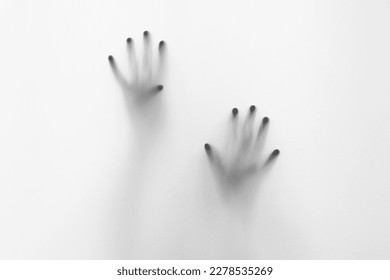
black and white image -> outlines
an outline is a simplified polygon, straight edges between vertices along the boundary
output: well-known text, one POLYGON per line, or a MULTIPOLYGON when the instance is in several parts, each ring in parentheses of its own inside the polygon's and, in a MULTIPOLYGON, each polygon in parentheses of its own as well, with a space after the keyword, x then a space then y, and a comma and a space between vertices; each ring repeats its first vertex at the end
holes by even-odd
POLYGON ((320 259, 390 259, 390 51, 390 2, 376 0, 340 1, 256 1, 102 0, 96 1, 0 0, 0 171, 0 259, 320 259))

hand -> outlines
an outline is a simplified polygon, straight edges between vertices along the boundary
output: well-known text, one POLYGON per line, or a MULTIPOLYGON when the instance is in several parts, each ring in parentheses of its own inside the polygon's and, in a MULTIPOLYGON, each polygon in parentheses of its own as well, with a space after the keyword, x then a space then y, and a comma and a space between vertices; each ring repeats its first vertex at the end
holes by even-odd
POLYGON ((279 156, 280 151, 276 149, 265 159, 261 160, 261 155, 267 130, 269 125, 269 117, 263 117, 261 124, 254 129, 253 125, 256 112, 256 108, 253 104, 250 108, 245 120, 239 124, 239 112, 237 108, 232 109, 231 130, 231 136, 228 137, 229 143, 221 155, 214 147, 207 143, 203 145, 216 174, 222 182, 232 186, 238 185, 245 182, 246 180, 262 171, 279 156))
POLYGON ((141 66, 138 64, 137 57, 135 53, 134 43, 132 38, 128 38, 126 41, 130 67, 130 71, 131 73, 130 78, 125 78, 121 71, 119 70, 116 62, 113 56, 111 54, 108 58, 112 71, 123 90, 128 94, 133 95, 130 97, 139 103, 143 103, 151 98, 163 90, 163 86, 161 82, 163 72, 165 52, 166 45, 164 41, 160 41, 158 49, 158 61, 153 61, 151 42, 151 34, 146 30, 143 34, 143 53, 141 66))

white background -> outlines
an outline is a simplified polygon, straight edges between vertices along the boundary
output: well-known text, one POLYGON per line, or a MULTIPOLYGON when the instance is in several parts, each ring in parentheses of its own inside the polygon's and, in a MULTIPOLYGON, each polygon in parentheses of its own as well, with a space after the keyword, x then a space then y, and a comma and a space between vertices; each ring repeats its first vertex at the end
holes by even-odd
POLYGON ((390 174, 387 162, 390 156, 389 95, 390 3, 385 1, 105 1, 2 1, 0 5, 0 227, 0 259, 113 259, 120 258, 167 259, 258 258, 277 259, 390 259, 390 174), (203 147, 204 142, 218 143, 224 139, 230 111, 234 106, 245 111, 252 104, 259 106, 258 119, 266 114, 271 120, 265 154, 276 148, 282 150, 278 160, 250 198, 244 194, 226 197, 211 172, 203 147), (125 39, 130 36, 139 44, 144 30, 152 31, 155 49, 159 40, 166 40, 168 49, 168 71, 157 109, 139 113, 128 109, 108 64, 107 55, 113 54, 121 67, 126 64, 125 39))

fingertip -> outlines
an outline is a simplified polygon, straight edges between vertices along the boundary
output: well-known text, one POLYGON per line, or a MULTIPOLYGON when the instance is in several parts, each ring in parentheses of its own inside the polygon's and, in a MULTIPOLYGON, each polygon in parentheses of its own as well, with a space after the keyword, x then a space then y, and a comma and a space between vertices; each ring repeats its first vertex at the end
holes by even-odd
POLYGON ((238 113, 238 109, 237 108, 233 108, 232 111, 233 116, 236 116, 238 113))
POLYGON ((164 48, 166 44, 165 41, 160 41, 159 46, 160 49, 164 48))
POLYGON ((274 157, 278 156, 280 154, 280 150, 279 149, 275 149, 272 153, 271 155, 274 157))
POLYGON ((143 34, 144 37, 148 37, 150 35, 149 31, 144 31, 143 34))
POLYGON ((158 91, 162 91, 164 87, 162 86, 164 85, 158 85, 157 88, 158 91))
POLYGON ((131 39, 130 37, 126 39, 126 41, 128 44, 132 43, 132 37, 131 39))
POLYGON ((253 113, 256 111, 256 106, 255 105, 251 105, 250 108, 250 112, 253 113))
POLYGON ((114 59, 112 55, 109 55, 108 58, 109 62, 112 63, 114 62, 114 59))
POLYGON ((210 152, 211 151, 211 147, 207 142, 204 146, 204 147, 206 151, 206 152, 210 152))
POLYGON ((262 122, 265 126, 269 121, 269 118, 268 117, 264 117, 262 121, 262 122))

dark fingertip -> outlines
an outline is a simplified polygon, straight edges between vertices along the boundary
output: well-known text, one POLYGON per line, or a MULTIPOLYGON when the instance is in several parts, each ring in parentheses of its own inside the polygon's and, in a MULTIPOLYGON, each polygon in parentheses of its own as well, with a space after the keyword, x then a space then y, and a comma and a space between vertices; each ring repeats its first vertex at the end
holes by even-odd
POLYGON ((204 147, 207 152, 211 151, 211 147, 207 142, 204 146, 204 147))
POLYGON ((159 49, 163 49, 165 46, 166 45, 165 41, 160 41, 159 45, 159 49))
POLYGON ((149 31, 144 31, 143 34, 144 37, 148 37, 149 35, 149 31))
POLYGON ((281 152, 277 149, 275 149, 272 153, 271 155, 274 157, 278 156, 280 153, 281 152))
POLYGON ((255 105, 251 105, 250 108, 250 112, 253 113, 255 112, 256 108, 256 106, 255 105))
POLYGON ((108 58, 109 62, 112 63, 113 63, 114 59, 112 55, 109 55, 108 58))
POLYGON ((232 111, 233 116, 236 116, 238 113, 238 109, 237 108, 233 108, 232 111))
POLYGON ((157 88, 158 91, 162 91, 164 87, 162 85, 158 85, 157 88))
POLYGON ((132 43, 132 38, 127 38, 127 40, 126 40, 128 44, 132 43))
POLYGON ((269 118, 268 117, 264 117, 262 121, 264 123, 262 124, 267 124, 269 122, 269 118))

